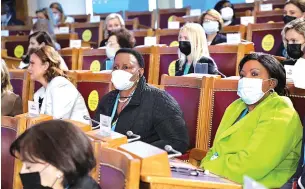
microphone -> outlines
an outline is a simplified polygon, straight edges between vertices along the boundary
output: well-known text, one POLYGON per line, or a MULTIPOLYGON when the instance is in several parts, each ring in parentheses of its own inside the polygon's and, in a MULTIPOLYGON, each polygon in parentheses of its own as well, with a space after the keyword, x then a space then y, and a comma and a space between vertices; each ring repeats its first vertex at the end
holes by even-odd
POLYGON ((86 115, 85 115, 82 117, 86 120, 91 121, 99 125, 95 127, 92 126, 93 129, 96 129, 100 127, 100 122, 96 121, 97 120, 92 119, 86 115))
POLYGON ((164 149, 169 153, 171 152, 175 154, 168 155, 168 158, 172 158, 181 156, 182 154, 182 153, 174 149, 173 149, 171 145, 165 145, 164 149))
POLYGON ((225 75, 217 69, 216 68, 216 72, 220 74, 223 78, 226 78, 226 75, 225 75))
POLYGON ((128 137, 135 137, 131 139, 126 140, 129 142, 127 143, 130 143, 138 140, 142 137, 139 135, 137 135, 135 134, 131 131, 127 131, 126 134, 128 137))

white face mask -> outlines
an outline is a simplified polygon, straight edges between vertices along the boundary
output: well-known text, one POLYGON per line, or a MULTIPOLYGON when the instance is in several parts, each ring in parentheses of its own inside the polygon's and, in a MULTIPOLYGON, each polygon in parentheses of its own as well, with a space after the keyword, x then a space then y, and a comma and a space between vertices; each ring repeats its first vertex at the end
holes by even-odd
POLYGON ((112 76, 111 80, 114 86, 117 90, 129 90, 135 83, 135 81, 130 81, 131 77, 132 79, 133 74, 130 73, 122 70, 116 70, 112 72, 112 76))
POLYGON ((262 90, 263 79, 251 78, 243 78, 239 80, 238 85, 238 90, 237 94, 247 105, 251 105, 254 104, 260 100, 270 89, 264 93, 262 90))
POLYGON ((56 14, 53 14, 54 21, 57 23, 60 21, 60 17, 59 14, 55 13, 56 14))
POLYGON ((107 44, 106 49, 106 54, 109 59, 113 59, 114 58, 117 51, 117 49, 112 47, 109 47, 107 44))
POLYGON ((221 11, 221 15, 223 19, 223 20, 227 21, 232 20, 234 13, 233 9, 230 7, 224 7, 226 8, 222 8, 221 11))
POLYGON ((208 21, 206 22, 205 22, 202 24, 206 34, 208 35, 217 33, 219 30, 219 23, 216 21, 208 21))
POLYGON ((292 77, 295 87, 303 89, 305 89, 305 76, 304 72, 305 68, 305 59, 303 58, 299 58, 295 64, 293 68, 292 75, 292 77))

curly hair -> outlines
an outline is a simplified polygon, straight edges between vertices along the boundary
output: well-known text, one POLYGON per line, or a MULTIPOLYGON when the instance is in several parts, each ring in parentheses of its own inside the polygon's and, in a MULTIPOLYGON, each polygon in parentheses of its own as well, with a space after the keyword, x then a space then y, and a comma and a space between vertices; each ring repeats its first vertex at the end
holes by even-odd
POLYGON ((63 70, 60 69, 60 65, 61 61, 59 53, 52 47, 47 45, 39 49, 33 49, 33 52, 30 52, 30 54, 36 54, 41 60, 43 65, 44 64, 49 63, 49 66, 44 75, 44 78, 49 82, 54 78, 58 76, 62 76, 66 78, 67 78, 63 70))
POLYGON ((136 41, 132 33, 128 30, 124 28, 120 28, 122 29, 115 30, 111 32, 110 31, 109 37, 114 36, 116 36, 118 44, 119 44, 120 48, 133 48, 135 45, 136 41))

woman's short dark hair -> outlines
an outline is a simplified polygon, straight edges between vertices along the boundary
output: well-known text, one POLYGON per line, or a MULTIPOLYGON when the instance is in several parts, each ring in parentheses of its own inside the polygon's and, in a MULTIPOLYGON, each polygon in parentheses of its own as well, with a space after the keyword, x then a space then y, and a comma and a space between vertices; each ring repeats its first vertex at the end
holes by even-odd
POLYGON ((233 9, 233 14, 234 12, 232 20, 236 19, 235 18, 235 12, 234 5, 228 0, 220 0, 214 7, 214 9, 220 13, 221 13, 221 9, 224 8, 224 4, 227 3, 229 3, 231 8, 233 9))
POLYGON ((59 170, 63 172, 64 175, 63 186, 68 185, 71 187, 81 178, 85 176, 95 167, 96 163, 91 143, 88 137, 77 127, 72 124, 72 123, 61 120, 52 120, 37 124, 29 129, 28 129, 13 142, 10 147, 10 152, 12 156, 20 158, 24 161, 35 163, 39 163, 39 159, 48 163, 55 167, 59 170))
POLYGON ((246 62, 250 61, 251 60, 255 60, 265 67, 271 79, 272 78, 273 78, 277 80, 277 85, 274 90, 280 95, 283 96, 288 94, 286 86, 286 73, 284 68, 282 64, 275 58, 271 55, 263 53, 251 53, 253 54, 246 55, 241 61, 239 65, 239 71, 240 73, 242 69, 246 62))
POLYGON ((123 53, 132 54, 136 59, 138 63, 140 68, 145 68, 145 62, 143 57, 140 53, 133 49, 129 48, 122 48, 120 49, 116 52, 115 59, 117 55, 121 53, 123 53))
POLYGON ((50 46, 54 48, 55 48, 54 43, 54 42, 51 37, 47 32, 43 31, 38 31, 33 33, 29 36, 28 40, 30 41, 31 38, 35 38, 38 43, 40 44, 44 42, 46 46, 47 45, 50 46))
POLYGON ((118 43, 120 46, 120 48, 133 48, 135 45, 135 39, 131 32, 129 31, 125 28, 120 28, 122 29, 115 30, 111 32, 110 31, 109 37, 114 36, 112 35, 116 36, 118 43))
POLYGON ((292 4, 299 8, 302 12, 305 12, 305 1, 297 0, 290 0, 289 2, 288 0, 285 4, 285 6, 288 4, 292 4))

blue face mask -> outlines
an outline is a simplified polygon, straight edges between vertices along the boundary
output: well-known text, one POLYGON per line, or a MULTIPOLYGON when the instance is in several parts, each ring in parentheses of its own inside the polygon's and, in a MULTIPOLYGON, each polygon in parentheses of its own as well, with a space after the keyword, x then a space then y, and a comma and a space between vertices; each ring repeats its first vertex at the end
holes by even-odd
MULTIPOLYGON (((268 91, 264 92, 262 90, 263 81, 262 79, 252 78, 243 78, 239 80, 238 85, 238 91, 237 93, 240 98, 248 105, 251 105, 256 103, 263 98, 264 95, 271 90, 274 90, 270 88, 268 91)), ((267 81, 269 80, 264 80, 267 81)))

